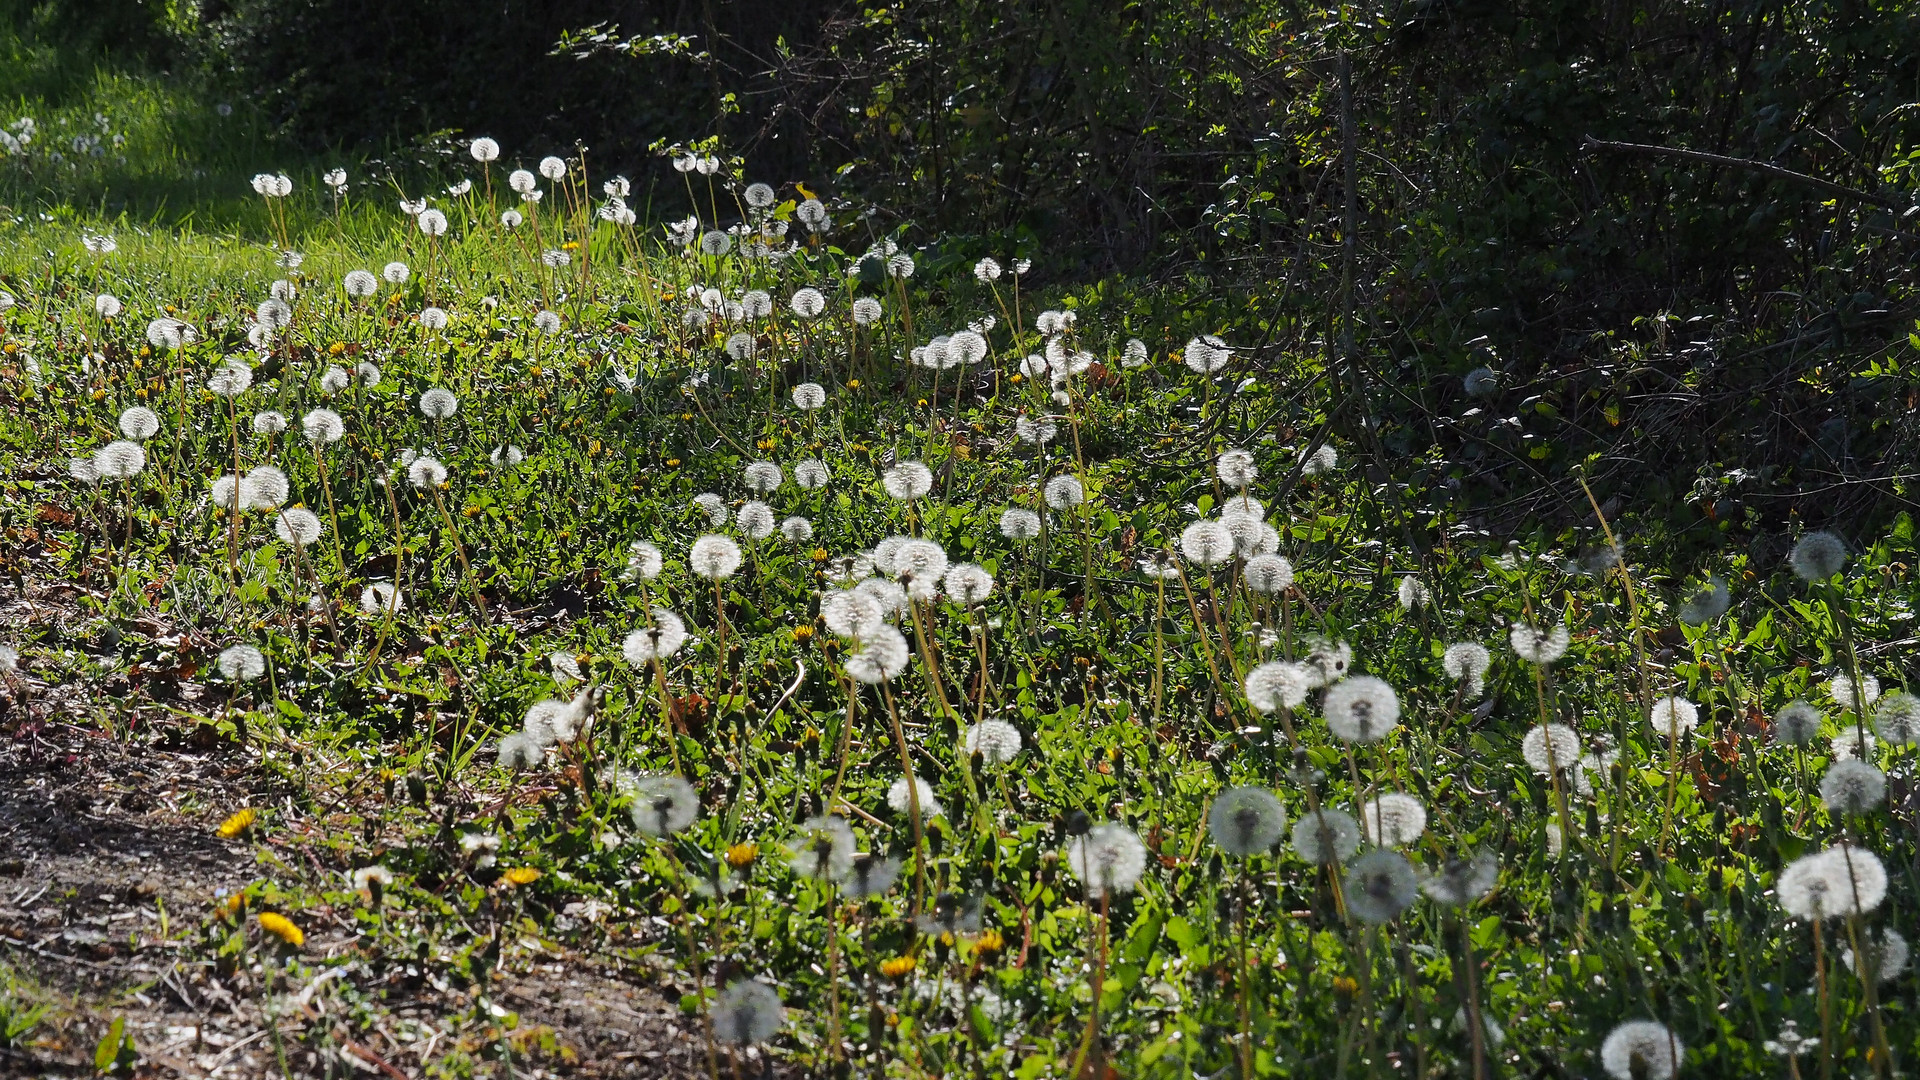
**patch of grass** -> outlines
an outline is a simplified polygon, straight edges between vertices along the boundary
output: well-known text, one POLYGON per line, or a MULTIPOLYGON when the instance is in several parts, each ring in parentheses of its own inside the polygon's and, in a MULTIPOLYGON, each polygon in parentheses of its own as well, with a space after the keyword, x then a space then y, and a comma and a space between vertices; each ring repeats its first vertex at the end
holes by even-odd
MULTIPOLYGON (((713 193, 711 253, 662 246, 622 224, 595 182, 571 173, 508 230, 502 176, 432 202, 449 227, 436 237, 369 195, 360 209, 259 200, 250 241, 76 219, 16 225, 0 267, 7 288, 0 438, 10 574, 70 585, 113 641, 85 655, 19 627, 22 661, 39 680, 119 675, 118 738, 245 746, 297 796, 257 810, 262 879, 205 918, 196 948, 233 990, 268 1002, 296 1052, 337 1053, 339 1032, 272 1005, 326 967, 352 1025, 373 1026, 381 996, 428 984, 471 991, 436 1065, 484 1073, 537 1051, 489 994, 564 945, 655 972, 718 1069, 750 1042, 797 1068, 1067 1075, 1463 1075, 1624 1072, 1601 1041, 1626 1021, 1659 1020, 1687 1047, 1685 1071, 1744 1076, 1780 1067, 1766 1046, 1790 1022, 1823 1040, 1799 1068, 1883 1072, 1915 1042, 1910 974, 1863 984, 1838 956, 1895 928, 1914 902, 1909 699, 1914 542, 1910 519, 1802 582, 1762 535, 1699 566, 1669 565, 1655 519, 1487 537, 1441 482, 1383 454, 1325 391, 1317 357, 1250 348, 1246 325, 1202 324, 1121 287, 1055 295, 863 237, 850 213, 815 235, 794 200, 713 193), (1889 872, 1857 902, 1830 890, 1811 925, 1783 868, 1827 882, 1842 843, 1889 872), (1229 787, 1269 791, 1292 824, 1247 849, 1209 809, 1229 787), (1820 787, 1867 727, 1886 737, 1861 754, 1895 793, 1843 811, 1820 787), (1786 744, 1769 719, 1796 697, 1815 703, 1815 738, 1786 744), (1381 799, 1402 824, 1365 842, 1354 818, 1381 799), (1690 704, 1698 726, 1654 724, 1669 698, 1690 704), (742 980, 763 979, 787 1011, 757 1007, 742 980), (1879 680, 1873 702, 1832 678, 1879 680), (344 924, 341 952, 312 945, 344 924)), ((1658 1075, 1665 1039, 1637 1044, 1639 1074, 1658 1075)))

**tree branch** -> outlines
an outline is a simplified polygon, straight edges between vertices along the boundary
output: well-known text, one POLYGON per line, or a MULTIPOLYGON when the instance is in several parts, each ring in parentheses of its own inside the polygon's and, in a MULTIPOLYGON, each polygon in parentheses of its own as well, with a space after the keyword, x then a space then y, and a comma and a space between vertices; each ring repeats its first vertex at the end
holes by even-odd
POLYGON ((1866 203, 1897 211, 1907 210, 1913 204, 1891 196, 1855 189, 1815 176, 1791 170, 1765 162, 1679 148, 1597 139, 1589 135, 1582 144, 1582 151, 1604 150, 1648 156, 1678 158, 1755 172, 1817 190, 1833 197, 1866 203))

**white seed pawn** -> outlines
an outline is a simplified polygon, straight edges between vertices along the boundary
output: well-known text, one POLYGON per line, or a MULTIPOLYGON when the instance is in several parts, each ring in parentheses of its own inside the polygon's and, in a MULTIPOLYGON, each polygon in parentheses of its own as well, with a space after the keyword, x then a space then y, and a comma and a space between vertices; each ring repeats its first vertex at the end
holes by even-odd
POLYGON ((795 407, 803 411, 812 411, 820 408, 826 403, 826 390, 817 382, 804 382, 794 387, 791 394, 791 399, 795 407))
POLYGON ((757 494, 765 495, 777 490, 784 483, 784 476, 778 464, 770 461, 757 461, 748 464, 744 470, 744 478, 747 488, 757 494))
POLYGON ((923 498, 930 492, 934 475, 929 467, 919 461, 907 461, 898 463, 885 471, 882 476, 882 484, 888 496, 897 501, 914 501, 923 498))
POLYGON ((415 488, 424 490, 436 488, 448 481, 448 471, 444 464, 429 455, 420 455, 407 465, 408 480, 415 488))
POLYGON ((659 575, 663 567, 664 560, 660 548, 648 541, 635 541, 629 545, 627 565, 627 573, 629 577, 644 581, 651 581, 659 575))
POLYGON ((1250 704, 1261 713, 1270 713, 1283 709, 1296 709, 1304 703, 1313 683, 1299 664, 1282 661, 1268 661, 1249 670, 1244 681, 1244 691, 1250 704))
POLYGON ((1292 586, 1294 581, 1294 570, 1289 560, 1275 553, 1256 554, 1248 560, 1242 571, 1247 587, 1257 593, 1268 595, 1284 592, 1292 586))
POLYGON ((1775 882, 1775 896, 1787 914, 1807 920, 1820 920, 1869 912, 1877 908, 1886 896, 1888 877, 1883 864, 1873 853, 1843 843, 1817 853, 1800 857, 1782 869, 1775 882))
POLYGON ((1370 742, 1379 739, 1399 725, 1400 707, 1397 695, 1392 687, 1383 680, 1370 676, 1355 676, 1333 684, 1324 696, 1323 709, 1330 730, 1336 737, 1348 742, 1370 742))
POLYGON ((150 438, 158 432, 160 425, 159 417, 150 409, 144 406, 131 406, 120 414, 118 425, 123 434, 130 440, 143 441, 150 438))
POLYGON ((1522 623, 1515 623, 1509 634, 1509 642, 1514 652, 1523 660, 1539 665, 1549 665, 1564 656, 1570 640, 1565 624, 1557 623, 1545 630, 1522 623))
POLYGON ((1920 697, 1901 691, 1895 691, 1879 699, 1873 722, 1876 733, 1889 744, 1902 745, 1920 741, 1920 697))
POLYGON ((1002 765, 1010 762, 1020 753, 1023 743, 1020 733, 1012 724, 996 719, 988 719, 969 727, 964 734, 963 745, 965 752, 970 756, 978 753, 987 765, 1002 765))
POLYGON ((1690 735, 1699 723, 1697 706, 1687 700, 1676 696, 1668 696, 1656 700, 1651 710, 1649 723, 1656 734, 1667 739, 1683 739, 1690 735))
POLYGON ((1779 744, 1793 746, 1804 746, 1819 736, 1823 721, 1821 713, 1813 706, 1801 699, 1796 699, 1782 708, 1775 716, 1773 723, 1773 740, 1779 744))
POLYGON ((942 578, 946 594, 957 605, 966 607, 982 603, 991 595, 994 585, 993 575, 979 565, 971 563, 958 563, 949 567, 942 578))
POLYGON ((1044 498, 1050 508, 1060 512, 1083 504, 1086 498, 1084 488, 1076 477, 1069 475, 1054 476, 1044 487, 1044 498))
POLYGON ((1555 723, 1532 726, 1522 741, 1522 757, 1535 773, 1546 776, 1572 769, 1580 759, 1580 741, 1576 732, 1566 725, 1555 723))
POLYGON ((1021 508, 1008 508, 1000 515, 999 528, 1003 536, 1017 543, 1022 543, 1033 540, 1041 532, 1041 519, 1037 513, 1021 508))
POLYGON ((1490 653, 1483 645, 1470 642, 1450 644, 1444 652, 1442 659, 1443 671, 1456 682, 1464 683, 1467 696, 1477 696, 1482 690, 1484 677, 1490 666, 1490 653))
POLYGON ((770 505, 757 500, 750 500, 741 506, 736 516, 736 523, 742 535, 753 541, 764 540, 773 534, 776 526, 776 520, 770 505))
POLYGON ((147 461, 146 453, 139 443, 126 440, 117 440, 99 448, 94 455, 93 464, 98 476, 103 479, 128 480, 144 471, 147 461))
POLYGON ((916 800, 919 814, 923 819, 942 816, 944 811, 933 790, 923 779, 916 776, 899 778, 890 786, 887 796, 888 807, 896 814, 905 815, 912 814, 916 800), (913 786, 910 793, 909 779, 913 786))
POLYGON ((1404 793, 1388 792, 1360 806, 1360 822, 1367 840, 1378 846, 1395 847, 1410 844, 1423 835, 1429 818, 1424 806, 1416 797, 1404 793))
POLYGON ((1291 833, 1291 842, 1297 854, 1307 863, 1325 865, 1347 861, 1359 847, 1361 830, 1350 816, 1341 811, 1324 809, 1307 813, 1294 824, 1291 833))
POLYGON ((1066 854, 1068 865, 1091 899, 1099 899, 1111 893, 1131 892, 1137 885, 1146 868, 1146 848, 1135 833, 1124 825, 1109 822, 1093 826, 1086 834, 1075 838, 1069 843, 1066 854))
POLYGON ((359 599, 361 610, 367 615, 381 615, 396 614, 406 609, 403 595, 392 583, 378 582, 364 586, 359 599))
POLYGON ((1252 453, 1242 449, 1231 449, 1222 453, 1216 463, 1216 472, 1221 482, 1229 487, 1243 489, 1251 485, 1259 477, 1252 453))
POLYGON ((284 414, 276 410, 267 410, 255 414, 251 421, 252 430, 257 434, 270 435, 276 435, 284 432, 288 426, 288 419, 284 414))
POLYGON ((701 577, 718 581, 731 577, 742 564, 742 553, 738 543, 727 537, 709 533, 696 539, 689 552, 688 565, 692 572, 701 577))
POLYGON ((1789 558, 1790 567, 1796 575, 1808 582, 1827 581, 1842 569, 1847 557, 1846 545, 1834 534, 1825 530, 1805 534, 1796 544, 1789 558))
POLYGON ((1859 760, 1841 760, 1832 764, 1820 782, 1821 796, 1830 813, 1837 815, 1860 815, 1870 813, 1885 801, 1887 786, 1885 774, 1869 763, 1859 760))
POLYGON ((225 649, 218 655, 216 663, 221 675, 229 681, 246 682, 255 680, 265 675, 266 663, 264 656, 258 648, 247 644, 238 644, 225 649))
POLYGON ((751 979, 732 984, 716 1001, 712 1015, 714 1038, 728 1045, 750 1045, 763 1043, 773 1038, 784 1024, 784 1009, 778 994, 763 982, 751 979))
POLYGON ((1648 1019, 1624 1022, 1613 1028, 1602 1044, 1600 1055, 1603 1068, 1615 1080, 1671 1080, 1676 1074, 1684 1053, 1684 1046, 1665 1025, 1648 1019))
POLYGON ((813 537, 813 528, 810 520, 802 516, 794 515, 782 519, 779 523, 778 530, 787 541, 796 544, 803 544, 813 537))
POLYGON ((1842 954, 1843 964, 1863 980, 1870 977, 1879 982, 1887 982, 1897 977, 1905 969, 1910 953, 1908 941, 1898 931, 1889 927, 1876 931, 1863 931, 1865 960, 1855 954, 1851 945, 1844 947, 1842 954))
POLYGON ((1227 525, 1217 520, 1200 520, 1187 525, 1180 536, 1180 547, 1183 555, 1190 561, 1201 567, 1210 567, 1220 565, 1234 556, 1236 549, 1235 539, 1227 525))
POLYGON ((1876 676, 1862 675, 1857 682, 1848 674, 1837 674, 1830 679, 1827 686, 1829 696, 1843 711, 1856 712, 1864 716, 1866 707, 1871 707, 1880 696, 1881 686, 1876 676))
POLYGON ((622 656, 635 669, 644 669, 653 662, 671 656, 683 646, 688 636, 684 622, 674 612, 661 608, 654 608, 649 611, 650 622, 627 635, 622 646, 622 656))
POLYGON ((1209 811, 1208 826, 1213 842, 1230 856, 1244 858, 1272 850, 1286 834, 1287 816, 1279 800, 1269 790, 1248 786, 1227 789, 1214 798, 1209 811))
POLYGON ((274 466, 262 465, 249 471, 240 483, 240 499, 246 509, 266 511, 277 510, 286 500, 289 494, 289 482, 284 472, 274 466))
POLYGON ((635 777, 625 785, 631 796, 630 812, 637 829, 644 834, 653 837, 662 837, 685 830, 697 819, 699 812, 699 798, 692 786, 684 778, 674 775, 652 774, 635 777))
POLYGON ((909 646, 900 631, 889 625, 880 625, 869 630, 859 638, 859 647, 848 656, 844 665, 848 675, 859 682, 870 685, 877 685, 898 676, 906 668, 910 655, 909 646))
POLYGON ((824 486, 829 481, 829 473, 825 463, 817 459, 805 459, 795 464, 793 471, 796 484, 802 489, 813 490, 824 486))
POLYGON ((323 408, 317 408, 310 411, 303 417, 302 424, 303 433, 308 442, 315 445, 324 445, 337 441, 344 436, 344 419, 335 411, 323 408))
POLYGON ((1348 910, 1354 917, 1365 923, 1378 924, 1390 922, 1411 906, 1418 896, 1418 878, 1410 862, 1398 851, 1379 849, 1367 853, 1353 862, 1346 877, 1344 895, 1348 910))
POLYGON ((357 269, 347 273, 343 279, 343 287, 350 298, 363 299, 371 296, 378 290, 378 279, 370 272, 363 269, 357 269))
POLYGON ((458 407, 458 400, 452 392, 443 388, 431 388, 422 393, 418 403, 421 413, 428 419, 437 421, 447 419, 455 413, 458 407))

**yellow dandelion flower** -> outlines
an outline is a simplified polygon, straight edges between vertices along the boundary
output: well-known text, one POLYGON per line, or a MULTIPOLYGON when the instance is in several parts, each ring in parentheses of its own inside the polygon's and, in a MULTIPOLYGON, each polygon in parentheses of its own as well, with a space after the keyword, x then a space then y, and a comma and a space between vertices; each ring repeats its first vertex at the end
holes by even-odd
POLYGON ((813 636, 813 630, 811 626, 803 625, 794 627, 791 633, 794 640, 803 643, 808 640, 813 636))
POLYGON ((890 978, 900 978, 912 972, 918 966, 915 958, 911 956, 898 956, 881 961, 880 970, 883 975, 890 978))
POLYGON ((298 948, 304 944, 304 933, 298 926, 282 915, 271 912, 263 912, 258 917, 258 922, 262 930, 279 938, 288 945, 298 948))
POLYGON ((758 845, 750 842, 745 842, 730 846, 725 853, 725 858, 729 866, 735 869, 741 869, 751 864, 757 857, 759 850, 758 845))
POLYGON ((975 941, 975 952, 990 953, 1001 951, 1005 945, 1004 937, 1001 932, 996 929, 989 928, 981 933, 975 941))
POLYGON ((328 354, 332 356, 337 356, 341 355, 346 351, 346 347, 344 343, 336 341, 332 343, 328 346, 328 354))
POLYGON ((217 835, 224 839, 231 839, 240 835, 257 821, 257 812, 251 808, 244 808, 230 815, 218 828, 217 835))
POLYGON ((511 885, 517 886, 530 884, 541 877, 542 873, 539 869, 531 867, 516 867, 505 870, 501 878, 511 885))

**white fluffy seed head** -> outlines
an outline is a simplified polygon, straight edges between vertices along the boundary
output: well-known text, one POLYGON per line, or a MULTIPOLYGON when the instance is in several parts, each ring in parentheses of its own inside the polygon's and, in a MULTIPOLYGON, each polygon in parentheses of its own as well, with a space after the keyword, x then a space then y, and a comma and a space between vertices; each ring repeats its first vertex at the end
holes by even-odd
POLYGON ((882 484, 889 497, 898 501, 914 501, 925 497, 931 490, 934 475, 929 467, 919 461, 908 461, 898 463, 885 471, 882 476, 882 484))
POLYGON ((1533 771, 1543 776, 1572 769, 1580 758, 1580 744, 1578 734, 1564 724, 1550 723, 1532 727, 1522 741, 1522 757, 1533 771))
POLYGON ((435 458, 427 455, 420 455, 412 460, 407 467, 408 480, 415 488, 424 490, 436 488, 448 480, 448 472, 447 467, 435 458))
POLYGON ((1669 1080, 1676 1075, 1684 1055, 1684 1045, 1665 1025, 1649 1020, 1636 1020, 1622 1023, 1613 1028, 1602 1043, 1601 1060, 1603 1068, 1615 1080, 1669 1080))
POLYGON ((1847 558, 1846 545, 1834 534, 1825 530, 1805 534, 1796 544, 1789 558, 1790 566, 1796 575, 1809 582, 1826 581, 1841 570, 1847 558))
POLYGON ((742 553, 737 543, 728 537, 712 534, 698 537, 690 549, 688 561, 689 568, 698 576, 712 580, 723 580, 732 576, 742 563, 742 553))
POLYGON ((1304 703, 1313 683, 1300 664, 1283 661, 1268 661, 1249 670, 1244 681, 1244 689, 1249 702, 1255 709, 1263 713, 1271 713, 1283 708, 1295 709, 1304 703))
POLYGON ((1398 851, 1378 849, 1361 856, 1350 865, 1345 883, 1344 895, 1349 912, 1360 921, 1371 924, 1387 923, 1396 918, 1414 903, 1418 895, 1418 876, 1408 859, 1398 851))
POLYGON ((1402 846, 1413 843, 1424 833, 1428 818, 1427 811, 1419 799, 1405 793, 1389 792, 1369 801, 1360 808, 1360 821, 1367 839, 1376 845, 1388 847, 1402 846))
POLYGON ((1147 852, 1144 844, 1132 830, 1121 824, 1109 822, 1096 825, 1070 842, 1066 854, 1068 865, 1090 898, 1100 898, 1112 893, 1130 892, 1136 887, 1145 870, 1147 852))
POLYGON ((1294 570, 1289 560, 1275 553, 1256 554, 1249 559, 1243 569, 1243 576, 1247 586, 1255 592, 1270 595, 1286 591, 1294 583, 1294 570))
POLYGON ((1220 565, 1235 555, 1236 542, 1230 528, 1222 522, 1214 520, 1200 520, 1187 525, 1180 536, 1180 547, 1183 555, 1190 561, 1201 567, 1210 567, 1220 565))
POLYGON ((1885 774, 1872 765, 1862 760, 1841 760, 1832 764, 1821 780, 1820 791, 1823 801, 1831 813, 1837 815, 1863 815, 1871 812, 1885 801, 1887 788, 1885 774))
POLYGON ((244 682, 256 680, 265 674, 266 664, 264 656, 258 648, 247 644, 238 644, 225 649, 218 655, 216 663, 221 675, 229 681, 244 682))
POLYGON ((1569 644, 1569 634, 1564 624, 1558 622, 1546 630, 1523 623, 1515 623, 1510 631, 1509 640, 1513 651, 1523 660, 1540 665, 1551 664, 1564 656, 1569 644))
POLYGON ((902 633, 892 626, 883 624, 871 629, 859 639, 859 646, 846 659, 845 668, 849 676, 862 683, 873 685, 883 683, 899 675, 906 668, 910 655, 909 647, 902 633))
POLYGON ((127 440, 117 440, 101 447, 95 452, 93 464, 98 476, 103 479, 128 480, 144 471, 147 461, 147 455, 139 443, 127 440))
POLYGON ((1041 530, 1041 520, 1038 514, 1030 510, 1014 507, 1003 511, 999 520, 999 527, 1003 536, 1017 543, 1023 543, 1031 540, 1038 536, 1041 530))
POLYGON ((817 459, 805 459, 795 464, 793 471, 796 484, 803 489, 810 490, 818 489, 826 484, 829 478, 829 473, 825 463, 817 459))
POLYGON ((418 402, 421 413, 427 418, 433 420, 443 420, 452 416, 458 408, 458 400, 452 392, 443 388, 431 388, 422 393, 418 402))
POLYGON ((1334 683, 1327 691, 1322 706, 1330 730, 1336 737, 1349 742, 1371 742, 1383 737, 1399 724, 1400 706, 1395 690, 1383 680, 1370 676, 1356 676, 1334 683))
POLYGON ((317 445, 325 445, 339 440, 344 434, 344 421, 338 413, 329 409, 317 408, 308 412, 302 419, 302 431, 309 443, 317 445))
POLYGON ((245 509, 271 511, 278 509, 288 499, 290 486, 288 479, 283 471, 274 466, 262 465, 250 470, 240 484, 240 496, 245 509))
POLYGON ((144 441, 157 433, 160 427, 160 421, 156 413, 144 406, 127 407, 121 414, 118 421, 118 427, 129 440, 144 441))
POLYGON ((988 719, 968 728, 964 736, 963 744, 965 752, 969 755, 979 754, 987 765, 1001 765, 1012 761, 1022 749, 1022 738, 1017 728, 1007 722, 995 719, 988 719))
POLYGON ((1279 800, 1267 789, 1256 787, 1238 787, 1225 790, 1215 797, 1209 809, 1208 826, 1213 841, 1228 855, 1243 858, 1266 852, 1275 847, 1286 834, 1287 816, 1279 800))
POLYGON ((1683 739, 1690 735, 1699 723, 1697 707, 1688 700, 1675 696, 1668 696, 1656 700, 1650 712, 1650 724, 1655 733, 1664 738, 1683 739))
POLYGON ((1803 856, 1783 868, 1776 880, 1775 891, 1779 903, 1788 914, 1807 920, 1821 920, 1871 912, 1885 900, 1889 876, 1876 854, 1843 843, 1814 854, 1803 856))
POLYGON ((649 613, 649 622, 633 631, 623 641, 622 653, 627 662, 635 668, 644 668, 657 659, 663 659, 677 652, 686 642, 688 635, 684 622, 674 612, 661 608, 652 608, 649 613))
POLYGON ((1297 854, 1307 863, 1323 865, 1346 861, 1357 851, 1361 837, 1360 829, 1351 816, 1342 811, 1323 808, 1319 811, 1306 813, 1294 824, 1291 834, 1291 842, 1297 854))
POLYGON ((795 407, 803 411, 812 411, 820 408, 826 403, 826 390, 817 382, 804 382, 794 387, 791 394, 791 399, 795 407))

